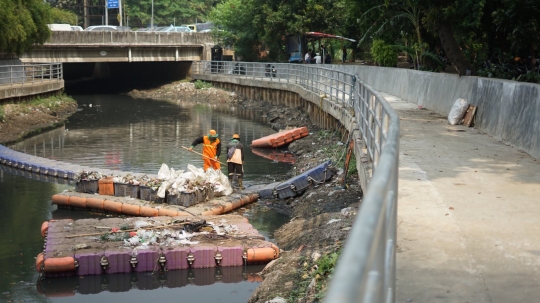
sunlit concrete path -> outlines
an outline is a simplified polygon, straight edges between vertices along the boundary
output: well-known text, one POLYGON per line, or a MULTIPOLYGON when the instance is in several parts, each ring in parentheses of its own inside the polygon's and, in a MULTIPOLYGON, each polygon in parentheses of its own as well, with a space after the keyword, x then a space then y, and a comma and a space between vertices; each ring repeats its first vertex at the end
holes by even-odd
POLYGON ((500 302, 540 302, 540 161, 475 129, 462 126, 450 126, 444 117, 392 96, 383 94, 398 113, 401 120, 398 216, 397 279, 396 302, 500 302))

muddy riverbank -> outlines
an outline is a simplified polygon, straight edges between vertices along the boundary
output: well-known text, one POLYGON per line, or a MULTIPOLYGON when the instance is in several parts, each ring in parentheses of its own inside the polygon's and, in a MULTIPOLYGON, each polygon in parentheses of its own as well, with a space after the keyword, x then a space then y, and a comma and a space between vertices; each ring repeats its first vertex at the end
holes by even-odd
POLYGON ((6 144, 16 142, 26 137, 44 130, 56 127, 63 124, 67 118, 77 111, 77 104, 71 97, 64 95, 59 96, 54 96, 46 98, 38 98, 30 102, 12 103, 4 104, 0 105, 0 144, 6 144))

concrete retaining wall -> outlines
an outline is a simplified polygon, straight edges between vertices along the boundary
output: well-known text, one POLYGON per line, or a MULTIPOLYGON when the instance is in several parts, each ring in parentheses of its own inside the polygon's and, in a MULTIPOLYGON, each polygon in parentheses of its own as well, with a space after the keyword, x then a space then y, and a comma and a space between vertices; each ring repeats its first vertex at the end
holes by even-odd
POLYGON ((397 96, 409 102, 419 105, 443 115, 447 116, 455 100, 459 98, 467 99, 471 104, 478 107, 475 122, 475 127, 502 141, 526 152, 536 158, 540 158, 540 85, 505 80, 476 77, 460 77, 456 75, 416 71, 414 70, 366 66, 338 65, 328 65, 327 67, 357 75, 376 90, 397 96))

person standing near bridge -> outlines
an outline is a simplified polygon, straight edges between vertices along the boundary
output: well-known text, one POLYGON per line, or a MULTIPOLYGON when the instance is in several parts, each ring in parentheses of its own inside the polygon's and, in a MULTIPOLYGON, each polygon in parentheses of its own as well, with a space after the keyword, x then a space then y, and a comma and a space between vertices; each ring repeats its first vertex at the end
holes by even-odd
POLYGON ((238 185, 241 191, 244 189, 243 184, 243 174, 244 152, 243 146, 241 143, 239 134, 233 134, 231 141, 227 145, 226 149, 227 149, 228 176, 231 186, 233 185, 234 175, 237 175, 238 185))
POLYGON ((211 167, 215 170, 220 170, 220 163, 218 159, 220 155, 221 151, 221 143, 215 130, 211 129, 207 135, 195 139, 188 150, 193 152, 193 147, 199 144, 203 144, 202 154, 203 158, 204 170, 206 170, 211 167))

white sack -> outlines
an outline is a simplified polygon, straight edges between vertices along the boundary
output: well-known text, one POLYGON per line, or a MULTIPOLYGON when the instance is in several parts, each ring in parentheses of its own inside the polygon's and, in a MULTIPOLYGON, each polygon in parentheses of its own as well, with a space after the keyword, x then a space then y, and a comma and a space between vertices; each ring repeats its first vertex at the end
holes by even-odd
POLYGON ((158 177, 159 179, 163 179, 165 180, 169 178, 170 176, 170 171, 168 166, 164 163, 162 163, 162 165, 158 173, 158 177))
POLYGON ((448 116, 448 121, 450 125, 455 125, 460 124, 466 112, 469 105, 468 101, 462 98, 458 98, 460 99, 457 99, 452 107, 448 116))

